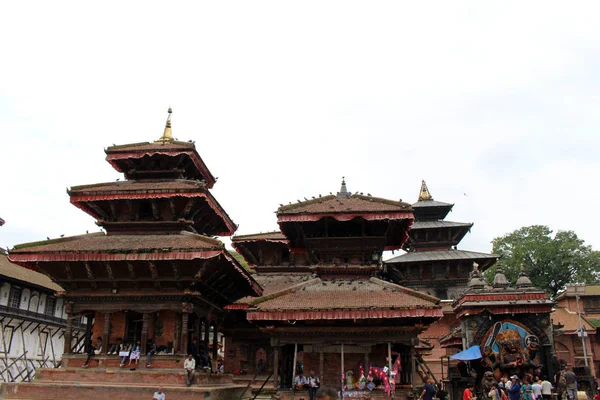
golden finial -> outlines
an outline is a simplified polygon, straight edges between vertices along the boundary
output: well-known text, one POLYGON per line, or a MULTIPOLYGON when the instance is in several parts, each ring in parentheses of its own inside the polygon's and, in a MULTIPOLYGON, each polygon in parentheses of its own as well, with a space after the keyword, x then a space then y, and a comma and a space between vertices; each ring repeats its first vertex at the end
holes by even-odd
POLYGON ((430 193, 424 180, 422 180, 422 183, 419 196, 418 199, 418 201, 424 201, 433 200, 433 198, 430 193))
POLYGON ((162 136, 159 140, 160 141, 169 141, 173 140, 172 134, 171 123, 171 117, 172 111, 171 107, 169 107, 168 112, 168 116, 165 127, 164 132, 162 136))

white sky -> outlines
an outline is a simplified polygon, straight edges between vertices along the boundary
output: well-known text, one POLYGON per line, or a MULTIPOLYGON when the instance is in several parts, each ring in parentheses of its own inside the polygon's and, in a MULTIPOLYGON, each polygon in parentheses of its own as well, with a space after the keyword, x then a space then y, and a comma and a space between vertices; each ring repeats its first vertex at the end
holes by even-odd
POLYGON ((161 136, 168 106, 173 106, 173 135, 182 140, 195 140, 199 152, 219 181, 212 192, 239 227, 239 234, 277 229, 274 212, 281 203, 337 191, 344 174, 350 190, 393 199, 415 202, 422 178, 426 180, 435 199, 457 204, 448 219, 476 223, 459 248, 490 252, 492 238, 526 225, 546 224, 555 229, 572 229, 596 249, 600 248, 597 211, 599 203, 600 148, 600 31, 598 2, 423 2, 277 1, 152 2, 8 1, 0 2, 0 124, 1 216, 8 222, 0 230, 0 246, 98 230, 92 218, 70 204, 65 189, 69 186, 115 180, 121 176, 104 160, 104 146, 154 140, 161 136))

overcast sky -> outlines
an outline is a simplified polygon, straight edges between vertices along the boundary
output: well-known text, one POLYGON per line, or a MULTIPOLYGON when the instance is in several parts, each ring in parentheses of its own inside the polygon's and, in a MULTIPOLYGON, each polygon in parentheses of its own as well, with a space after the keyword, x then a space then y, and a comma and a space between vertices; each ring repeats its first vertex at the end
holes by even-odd
POLYGON ((349 189, 395 200, 416 201, 421 180, 425 178, 435 199, 456 204, 448 219, 476 223, 459 248, 491 252, 490 240, 522 226, 545 223, 555 230, 573 230, 596 249, 600 249, 598 222, 600 159, 600 31, 598 2, 453 2, 246 1, 119 2, 3 1, 1 5, 0 120, 1 217, 8 221, 0 230, 0 247, 98 230, 92 218, 69 203, 66 187, 114 180, 121 177, 104 159, 105 146, 155 140, 161 136, 168 106, 173 106, 173 133, 179 140, 195 140, 197 149, 218 180, 212 192, 244 234, 277 229, 274 212, 279 204, 337 191, 344 175, 349 189))

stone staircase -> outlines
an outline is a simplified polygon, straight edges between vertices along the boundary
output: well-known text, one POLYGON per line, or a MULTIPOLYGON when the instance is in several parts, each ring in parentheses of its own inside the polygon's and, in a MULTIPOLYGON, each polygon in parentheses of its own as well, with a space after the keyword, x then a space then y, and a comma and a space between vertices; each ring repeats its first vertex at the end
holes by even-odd
POLYGON ((244 385, 244 387, 249 387, 249 392, 247 395, 249 396, 249 400, 252 400, 256 395, 256 400, 269 400, 278 392, 273 385, 273 378, 272 376, 260 391, 260 389, 263 384, 268 377, 268 375, 261 375, 256 377, 249 375, 242 375, 240 376, 234 376, 232 381, 236 384, 244 385))
POLYGON ((162 386, 167 398, 186 400, 190 399, 203 400, 232 400, 249 399, 250 393, 246 385, 234 383, 231 375, 225 374, 196 373, 192 386, 188 388, 185 384, 185 376, 183 370, 165 369, 144 369, 132 371, 118 368, 100 368, 88 369, 73 367, 54 369, 42 369, 38 371, 33 382, 23 383, 3 383, 0 392, 0 399, 32 399, 39 400, 62 399, 67 400, 98 399, 125 400, 149 400, 158 387, 162 386))

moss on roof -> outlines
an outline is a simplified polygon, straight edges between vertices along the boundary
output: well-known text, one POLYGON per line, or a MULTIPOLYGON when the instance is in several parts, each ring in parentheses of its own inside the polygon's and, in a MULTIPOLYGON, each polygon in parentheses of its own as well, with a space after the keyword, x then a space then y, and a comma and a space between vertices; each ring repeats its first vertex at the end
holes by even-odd
POLYGON ((247 262, 242 255, 237 252, 233 250, 227 249, 230 255, 234 257, 242 266, 245 270, 251 273, 255 273, 255 270, 251 268, 247 262))

